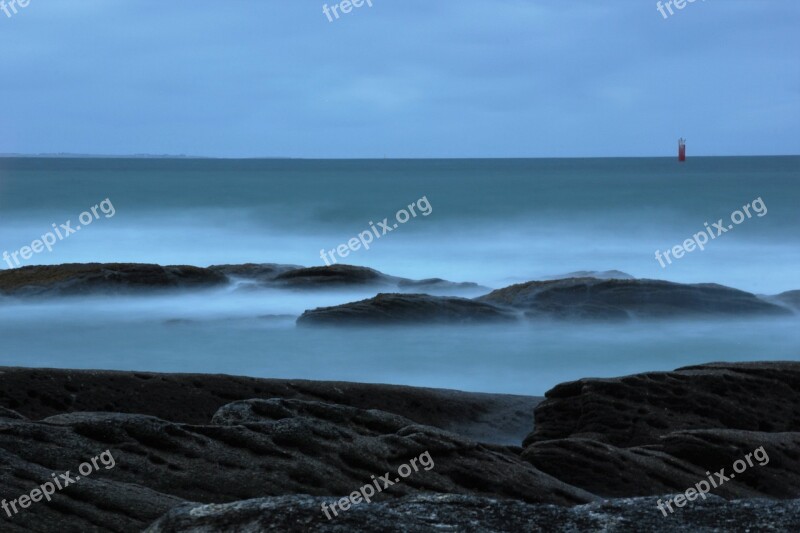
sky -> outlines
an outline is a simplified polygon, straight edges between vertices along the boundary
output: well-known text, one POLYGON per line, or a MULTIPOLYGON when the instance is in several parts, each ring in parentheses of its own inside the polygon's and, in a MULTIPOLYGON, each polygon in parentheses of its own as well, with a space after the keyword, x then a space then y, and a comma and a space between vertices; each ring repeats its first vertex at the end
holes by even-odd
POLYGON ((322 8, 333 1, 278 0, 34 0, 9 18, 0 10, 0 153, 177 154, 217 157, 373 158, 674 156, 678 137, 686 137, 691 155, 800 155, 800 3, 793 0, 697 0, 665 18, 650 0, 375 0, 329 21, 322 8))

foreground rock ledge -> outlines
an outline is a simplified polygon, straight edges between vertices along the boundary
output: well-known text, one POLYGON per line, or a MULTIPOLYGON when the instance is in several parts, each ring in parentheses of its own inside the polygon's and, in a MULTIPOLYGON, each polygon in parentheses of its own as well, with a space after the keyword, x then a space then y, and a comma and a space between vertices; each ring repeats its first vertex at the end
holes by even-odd
POLYGON ((153 524, 151 531, 434 531, 790 531, 797 524, 800 489, 800 362, 759 362, 714 364, 608 379, 584 379, 556 386, 541 403, 535 398, 348 383, 273 380, 220 376, 0 368, 0 496, 13 499, 29 492, 55 472, 64 472, 106 449, 112 451, 117 467, 99 471, 56 495, 54 501, 8 518, 0 513, 1 531, 139 531, 153 524), (321 503, 337 500, 368 482, 371 476, 393 471, 426 450, 433 457, 434 468, 419 471, 375 496, 373 504, 358 506, 328 523, 320 510, 321 503), (760 446, 769 453, 769 462, 737 472, 735 480, 664 518, 656 507, 657 498, 684 491, 713 471, 725 468, 760 446), (535 411, 536 425, 529 420, 524 428, 534 430, 520 447, 524 411, 535 411))
POLYGON ((370 532, 427 533, 431 532, 520 533, 540 531, 599 532, 662 532, 793 531, 800 522, 800 500, 781 501, 753 500, 727 502, 712 496, 705 502, 698 500, 666 517, 656 508, 656 498, 628 498, 576 506, 571 508, 458 495, 421 494, 385 502, 362 503, 327 521, 320 506, 331 499, 305 496, 266 498, 221 505, 185 505, 172 510, 148 528, 144 533, 169 533, 227 531, 268 532, 370 532))

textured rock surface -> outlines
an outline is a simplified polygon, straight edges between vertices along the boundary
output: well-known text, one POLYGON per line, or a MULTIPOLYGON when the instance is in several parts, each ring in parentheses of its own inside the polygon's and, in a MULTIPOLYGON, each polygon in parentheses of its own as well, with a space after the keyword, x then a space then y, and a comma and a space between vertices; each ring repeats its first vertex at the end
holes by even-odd
POLYGON ((397 497, 417 491, 488 495, 565 505, 592 501, 596 497, 550 477, 519 458, 514 448, 483 444, 382 411, 295 400, 252 400, 222 407, 212 423, 201 425, 180 424, 142 415, 80 412, 52 416, 40 421, 0 418, 0 492, 9 499, 25 494, 50 479, 50 472, 76 471, 80 464, 108 449, 116 462, 114 468, 102 468, 54 495, 52 504, 40 505, 3 520, 32 531, 41 531, 60 521, 69 527, 63 530, 137 530, 180 501, 215 503, 286 494, 347 495, 386 471, 397 482, 397 468, 427 451, 434 463, 432 469, 420 469, 376 496, 376 500, 397 497))
MULTIPOLYGON (((83 462, 90 460, 109 448, 108 444, 79 436, 69 428, 54 428, 46 424, 0 418, 0 497, 10 501, 29 494, 45 482, 52 482, 52 474, 62 474, 68 470, 73 479, 78 475, 79 480, 52 495, 50 502, 43 501, 32 503, 26 510, 17 505, 18 512, 9 517, 5 511, 0 511, 0 531, 33 532, 138 531, 173 507, 187 500, 148 487, 153 481, 144 479, 147 474, 160 479, 162 471, 154 462, 147 471, 138 471, 140 477, 130 474, 138 470, 136 464, 123 465, 118 462, 114 468, 106 469, 98 462, 100 469, 87 476, 79 476, 77 470, 83 462)), ((129 459, 129 455, 113 449, 112 457, 129 459)), ((144 457, 136 459, 148 461, 146 452, 144 457)))
POLYGON ((339 264, 317 267, 268 263, 254 263, 213 265, 207 268, 191 266, 163 266, 151 264, 90 263, 24 267, 0 271, 0 295, 17 297, 130 293, 169 289, 188 289, 235 284, 242 290, 273 289, 310 290, 356 288, 410 292, 424 291, 433 294, 455 294, 473 296, 484 294, 491 289, 472 283, 457 283, 437 278, 414 280, 388 275, 370 268, 339 264))
POLYGON ((743 432, 728 430, 695 430, 671 433, 663 438, 661 445, 623 448, 589 439, 562 439, 539 442, 526 448, 521 456, 539 469, 563 481, 604 497, 624 497, 684 491, 707 477, 706 471, 716 472, 723 468, 730 475, 733 463, 762 445, 769 459, 764 466, 751 456, 754 465, 735 477, 735 483, 727 483, 713 490, 714 494, 728 499, 741 498, 800 498, 800 433, 779 433, 743 432))
POLYGON ((469 496, 421 494, 384 502, 362 503, 328 521, 321 511, 321 504, 331 502, 325 498, 305 497, 266 498, 223 505, 185 505, 175 509, 152 525, 146 533, 213 532, 219 531, 274 532, 299 532, 312 531, 336 533, 380 531, 402 533, 429 533, 433 531, 459 533, 517 533, 538 531, 647 533, 676 532, 706 533, 771 531, 776 533, 795 530, 800 520, 800 500, 778 502, 757 500, 727 502, 713 497, 704 502, 698 500, 666 517, 656 508, 656 498, 634 498, 594 503, 567 508, 469 496))
POLYGON ((574 278, 551 281, 536 281, 515 285, 494 291, 477 299, 483 302, 524 310, 529 317, 612 319, 643 318, 659 318, 698 315, 736 315, 753 314, 776 315, 789 313, 786 309, 767 302, 750 293, 714 284, 689 285, 653 280, 604 280, 592 278, 574 278))
POLYGON ((8 270, 0 270, 0 294, 19 296, 41 296, 90 294, 100 292, 104 294, 150 290, 204 288, 227 283, 227 279, 224 275, 207 269, 191 266, 163 266, 150 264, 90 263, 88 264, 66 264, 50 266, 31 266, 8 270))
POLYGON ((517 427, 537 399, 402 387, 209 376, 0 368, 0 494, 9 501, 30 492, 56 472, 76 471, 80 464, 108 449, 114 456, 115 468, 101 468, 53 496, 53 502, 38 502, 10 518, 0 511, 1 531, 138 531, 154 523, 150 531, 515 531, 791 531, 800 518, 800 411, 798 404, 800 363, 709 364, 613 379, 587 379, 556 386, 536 409, 537 424, 523 448, 479 441, 517 427), (375 497, 374 503, 358 505, 329 522, 321 512, 321 503, 332 503, 388 471, 397 480, 397 467, 429 452, 434 467, 414 472, 375 497), (689 488, 723 467, 730 480, 665 518, 655 504, 689 488), (732 476, 734 463, 762 446, 768 457, 752 455, 754 464, 732 476))
POLYGON ((745 363, 713 364, 687 367, 671 372, 654 372, 610 379, 584 379, 559 385, 547 392, 545 401, 538 405, 535 412, 536 426, 524 445, 545 440, 573 437, 593 439, 624 447, 659 443, 660 437, 677 430, 692 429, 733 429, 770 432, 800 431, 800 363, 778 362, 774 363, 745 363))
POLYGON ((314 400, 367 409, 379 409, 405 417, 417 423, 448 430, 478 441, 518 445, 533 425, 533 409, 543 398, 528 396, 476 393, 437 389, 389 385, 297 380, 264 379, 223 375, 100 371, 0 367, 0 406, 15 410, 30 419, 39 419, 58 414, 76 411, 102 411, 148 415, 176 422, 207 424, 220 407, 233 401, 260 398, 276 398, 314 400))
POLYGON ((492 305, 462 298, 429 296, 424 294, 379 294, 373 298, 337 306, 320 308, 304 312, 298 320, 298 325, 336 325, 433 323, 450 324, 512 322, 518 319, 514 314, 492 305))
POLYGON ((707 477, 706 472, 733 471, 734 462, 750 457, 751 463, 731 482, 713 490, 714 494, 727 498, 799 498, 800 492, 800 363, 771 363, 711 364, 665 372, 641 374, 613 379, 586 379, 554 387, 535 411, 536 427, 526 440, 522 457, 538 468, 566 482, 605 497, 631 497, 685 490, 707 477), (754 456, 754 450, 764 447, 754 456))

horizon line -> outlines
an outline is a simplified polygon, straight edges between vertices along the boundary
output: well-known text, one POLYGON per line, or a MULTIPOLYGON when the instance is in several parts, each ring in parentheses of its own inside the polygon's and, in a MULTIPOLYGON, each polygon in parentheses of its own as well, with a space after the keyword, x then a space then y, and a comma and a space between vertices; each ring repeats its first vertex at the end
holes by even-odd
MULTIPOLYGON (((195 160, 319 160, 342 161, 419 160, 516 160, 539 159, 670 159, 677 158, 677 154, 673 155, 653 155, 633 156, 629 155, 611 156, 505 156, 465 157, 440 156, 436 157, 302 157, 280 156, 212 156, 173 154, 91 154, 69 153, 40 153, 36 154, 14 153, 0 153, 0 159, 29 158, 54 159, 168 159, 195 160)), ((799 157, 800 154, 757 154, 721 155, 698 155, 688 156, 687 159, 729 157, 799 157)))

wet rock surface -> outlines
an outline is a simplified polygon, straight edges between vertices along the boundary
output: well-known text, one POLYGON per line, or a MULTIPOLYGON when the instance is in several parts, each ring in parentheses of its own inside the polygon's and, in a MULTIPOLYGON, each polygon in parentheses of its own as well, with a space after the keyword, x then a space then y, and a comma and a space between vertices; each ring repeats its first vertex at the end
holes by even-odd
POLYGON ((501 309, 493 305, 463 298, 430 296, 423 294, 378 294, 376 297, 356 302, 330 307, 325 307, 307 311, 297 320, 298 325, 316 325, 419 324, 456 324, 513 322, 518 319, 513 312, 501 309))
POLYGON ((714 284, 703 284, 689 285, 656 280, 571 278, 551 281, 533 281, 499 289, 479 298, 479 301, 526 311, 527 316, 533 318, 590 319, 660 318, 705 315, 779 315, 787 313, 786 309, 763 300, 750 293, 714 284))
POLYGON ((525 445, 544 440, 573 437, 593 439, 624 447, 658 444, 663 436, 677 430, 700 429, 732 429, 769 432, 800 431, 800 363, 789 362, 759 363, 721 363, 686 367, 670 372, 652 372, 617 378, 599 379, 583 379, 558 385, 546 393, 546 400, 537 406, 535 413, 536 427, 526 440, 525 445))
POLYGON ((656 372, 609 379, 584 379, 559 385, 546 394, 546 400, 535 408, 536 428, 525 440, 522 457, 541 470, 561 480, 603 497, 632 497, 684 491, 709 477, 708 472, 720 472, 731 479, 712 489, 713 494, 726 498, 800 498, 800 362, 704 364, 670 372, 656 372))
POLYGON ((777 362, 704 365, 611 379, 584 379, 554 387, 544 402, 528 397, 477 394, 393 386, 191 375, 0 368, 0 495, 12 501, 50 479, 52 473, 78 470, 79 465, 108 450, 115 460, 112 468, 102 466, 44 502, 37 502, 10 517, 0 513, 2 531, 155 531, 563 531, 788 531, 800 521, 800 407, 798 398, 800 363, 777 362), (345 497, 388 471, 390 484, 368 504, 358 504, 328 522, 320 507, 345 497), (665 517, 657 506, 724 468, 726 482, 665 517), (417 469, 401 480, 397 468, 428 452, 431 468, 418 461, 417 469), (521 413, 534 411, 537 423, 521 448, 505 441, 522 441, 521 425, 531 426, 521 413), (734 473, 733 465, 749 456, 752 463, 734 473))
POLYGON ((97 293, 110 294, 143 291, 205 288, 227 284, 227 278, 222 274, 203 268, 191 266, 163 266, 151 264, 95 263, 86 264, 67 264, 48 266, 31 266, 8 270, 0 270, 0 294, 19 297, 28 296, 66 296, 85 295, 97 293))
POLYGON ((321 511, 322 504, 331 501, 316 497, 289 497, 265 498, 222 505, 186 505, 177 507, 150 527, 146 533, 177 533, 207 531, 321 532, 340 533, 355 531, 371 532, 376 531, 403 533, 455 532, 486 533, 514 533, 540 531, 647 533, 666 532, 696 532, 701 533, 771 531, 775 532, 792 531, 800 521, 800 500, 781 501, 751 500, 726 502, 720 498, 712 497, 665 517, 655 507, 656 498, 627 498, 570 507, 530 504, 517 501, 455 495, 420 494, 389 501, 357 505, 329 521, 321 511))

